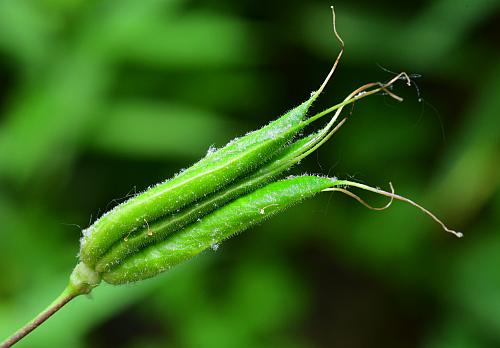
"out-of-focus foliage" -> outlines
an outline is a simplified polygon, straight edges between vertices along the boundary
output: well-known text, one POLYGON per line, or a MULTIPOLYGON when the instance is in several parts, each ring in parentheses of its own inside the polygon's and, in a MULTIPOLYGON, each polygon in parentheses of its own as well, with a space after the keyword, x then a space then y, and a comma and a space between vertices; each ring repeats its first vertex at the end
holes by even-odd
MULTIPOLYGON (((368 347, 477 348, 500 346, 500 196, 498 192, 500 173, 500 53, 499 38, 500 4, 497 0, 428 0, 419 2, 365 1, 337 3, 338 27, 346 43, 346 53, 331 84, 315 107, 319 110, 334 103, 360 84, 375 80, 388 80, 392 75, 378 66, 424 75, 416 81, 424 101, 419 103, 415 90, 402 86, 395 91, 406 97, 402 105, 380 96, 357 103, 350 120, 328 145, 302 164, 300 170, 349 177, 383 187, 391 179, 398 192, 417 199, 467 236, 458 241, 413 209, 397 203, 381 214, 369 211, 340 195, 325 194, 223 244, 218 251, 208 253, 162 276, 131 286, 96 288, 91 300, 79 297, 18 346, 23 347, 298 347, 368 347)), ((63 287, 76 259, 80 229, 122 199, 168 177, 203 155, 210 144, 217 146, 268 121, 305 99, 321 82, 339 49, 332 35, 328 1, 273 1, 103 0, 0 0, 0 275, 0 337, 5 337, 49 302, 63 287)))

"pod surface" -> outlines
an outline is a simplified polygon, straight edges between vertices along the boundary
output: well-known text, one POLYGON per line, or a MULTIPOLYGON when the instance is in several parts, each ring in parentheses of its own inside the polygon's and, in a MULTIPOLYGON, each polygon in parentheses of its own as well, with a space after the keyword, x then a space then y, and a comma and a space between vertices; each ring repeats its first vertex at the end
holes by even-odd
POLYGON ((312 134, 304 138, 298 140, 286 148, 286 150, 277 158, 254 172, 249 176, 242 179, 232 184, 220 191, 218 191, 191 206, 186 208, 175 214, 167 216, 155 223, 146 225, 138 232, 116 242, 99 260, 96 264, 95 269, 99 272, 105 272, 110 270, 118 265, 128 256, 147 246, 158 242, 166 238, 167 235, 181 229, 231 201, 262 186, 275 178, 287 170, 296 163, 295 159, 306 150, 310 148, 309 144, 316 136, 316 134, 312 134))
POLYGON ((102 274, 104 281, 113 284, 120 284, 137 281, 152 277, 171 268, 176 265, 189 259, 216 244, 262 221, 296 203, 317 193, 326 188, 334 186, 336 179, 313 176, 303 176, 287 179, 272 183, 237 199, 208 215, 201 220, 170 236, 166 240, 148 247, 132 255, 121 264, 112 270, 102 274))
POLYGON ((184 207, 213 192, 220 189, 246 173, 262 165, 280 151, 304 126, 302 122, 314 98, 313 97, 266 126, 243 137, 232 141, 224 147, 207 156, 183 172, 171 179, 154 187, 116 207, 104 215, 85 231, 81 240, 80 259, 88 265, 93 268, 102 255, 111 248, 114 243, 131 233, 142 228, 145 221, 148 223, 184 207))

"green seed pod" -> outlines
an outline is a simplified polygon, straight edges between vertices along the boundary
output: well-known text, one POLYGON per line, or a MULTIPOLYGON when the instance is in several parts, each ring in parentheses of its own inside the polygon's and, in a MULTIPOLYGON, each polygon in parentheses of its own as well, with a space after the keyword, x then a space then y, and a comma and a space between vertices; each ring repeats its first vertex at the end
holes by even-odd
POLYGON ((249 176, 241 179, 237 181, 220 191, 218 191, 173 215, 169 215, 151 224, 145 224, 144 228, 116 242, 99 260, 95 265, 95 269, 99 272, 104 272, 108 271, 119 264, 123 259, 148 245, 156 243, 163 240, 168 235, 183 228, 238 197, 250 192, 267 183, 290 168, 294 164, 297 162, 297 158, 314 144, 317 134, 313 134, 295 142, 286 148, 286 150, 271 162, 260 168, 249 176))
POLYGON ((409 75, 400 73, 387 83, 369 83, 355 90, 342 102, 305 120, 306 113, 330 79, 343 52, 343 43, 336 30, 334 17, 334 32, 342 48, 330 72, 320 88, 308 100, 291 110, 275 121, 260 129, 232 141, 219 150, 212 152, 189 168, 173 178, 154 187, 116 207, 101 217, 90 227, 83 231, 80 248, 80 261, 71 274, 68 285, 58 298, 41 313, 0 345, 8 348, 34 329, 67 303, 77 296, 88 293, 103 280, 111 284, 123 284, 150 278, 194 257, 210 247, 215 248, 224 240, 321 191, 341 192, 350 196, 372 209, 378 210, 385 209, 394 199, 406 202, 420 209, 441 225, 444 230, 461 238, 461 233, 448 228, 432 213, 418 204, 395 193, 391 184, 391 193, 356 182, 316 176, 302 176, 275 181, 277 177, 326 142, 344 122, 345 118, 337 122, 343 107, 369 95, 383 92, 400 101, 400 97, 390 91, 391 85, 402 78, 411 86, 409 75), (346 189, 348 187, 357 188, 390 197, 392 201, 382 208, 373 208, 362 199, 346 189), (292 143, 294 137, 308 125, 334 111, 335 115, 319 132, 292 143))
POLYGON ((116 207, 104 215, 90 227, 84 231, 81 243, 80 257, 83 262, 92 267, 98 262, 101 256, 116 242, 133 232, 139 229, 146 223, 152 222, 192 203, 227 185, 242 175, 260 166, 273 157, 306 125, 303 121, 310 106, 317 96, 315 93, 310 99, 288 112, 277 120, 258 130, 231 142, 223 148, 210 154, 183 172, 171 179, 154 187, 116 207))
MULTIPOLYGON (((363 86, 352 93, 341 103, 305 120, 303 118, 311 102, 318 93, 309 100, 299 120, 295 124, 287 123, 281 127, 273 128, 291 115, 298 115, 293 111, 274 122, 260 130, 230 143, 213 157, 206 157, 177 177, 142 194, 116 208, 96 222, 83 236, 81 246, 81 262, 76 266, 64 291, 44 311, 2 343, 2 347, 9 347, 33 330, 63 306, 77 296, 91 292, 103 280, 111 284, 124 284, 150 278, 194 257, 210 247, 217 248, 220 242, 321 191, 341 192, 354 198, 371 209, 380 210, 388 207, 394 199, 406 202, 420 209, 441 225, 444 230, 461 238, 461 233, 448 228, 432 213, 418 204, 395 193, 391 184, 391 193, 359 183, 315 176, 296 177, 264 185, 322 145, 344 123, 344 119, 334 126, 343 107, 367 95, 387 90, 387 84, 372 83, 363 86), (297 131, 334 110, 335 114, 327 125, 317 133, 287 146, 297 131), (390 197, 392 201, 382 208, 373 208, 359 197, 345 188, 354 187, 390 197), (138 230, 144 220, 147 229, 138 230), (151 230, 146 216, 153 225, 151 230)), ((399 80, 400 74, 389 83, 399 80)))
POLYGON ((237 199, 208 215, 201 220, 170 236, 164 241, 150 246, 128 258, 122 263, 111 271, 102 274, 103 279, 107 282, 113 284, 120 284, 132 282, 152 277, 171 268, 176 265, 191 258, 205 250, 238 233, 262 221, 296 203, 336 184, 336 179, 326 178, 315 176, 301 176, 272 183, 237 199))

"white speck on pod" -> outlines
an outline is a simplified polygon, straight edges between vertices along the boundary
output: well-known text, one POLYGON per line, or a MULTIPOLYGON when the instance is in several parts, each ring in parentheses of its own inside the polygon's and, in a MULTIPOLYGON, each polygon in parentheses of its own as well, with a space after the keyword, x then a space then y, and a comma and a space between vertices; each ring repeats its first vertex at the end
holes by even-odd
POLYGON ((217 151, 217 149, 214 145, 210 145, 207 151, 206 156, 207 157, 211 156, 213 154, 217 151))

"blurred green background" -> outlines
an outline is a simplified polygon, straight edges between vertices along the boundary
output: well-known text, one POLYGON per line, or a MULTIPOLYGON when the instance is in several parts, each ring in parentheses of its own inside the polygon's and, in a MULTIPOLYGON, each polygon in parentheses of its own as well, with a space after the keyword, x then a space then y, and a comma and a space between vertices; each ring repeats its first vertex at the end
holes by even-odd
MULTIPOLYGON (((334 138, 293 172, 323 173, 385 187, 392 181, 397 191, 427 206, 452 227, 465 232, 465 238, 458 241, 417 210, 399 202, 384 212, 371 212, 341 194, 323 194, 231 240, 162 276, 134 285, 115 287, 103 284, 89 298, 78 298, 26 339, 18 347, 347 347, 373 347, 472 348, 500 346, 500 189, 500 2, 496 0, 373 1, 336 2, 338 29, 347 44, 344 57, 329 87, 314 108, 318 111, 342 99, 349 91, 366 82, 391 79, 392 75, 380 67, 423 75, 417 81, 423 101, 419 102, 417 92, 401 83, 395 91, 406 99, 401 104, 381 95, 356 103, 352 118, 334 138)), ((61 291, 76 260, 80 231, 113 205, 190 165, 212 145, 221 146, 234 137, 265 124, 304 99, 320 85, 339 49, 332 34, 330 1, 128 0, 0 0, 0 289, 0 339, 8 335, 45 306, 61 291)), ((373 205, 387 202, 383 198, 362 194, 373 205)))

